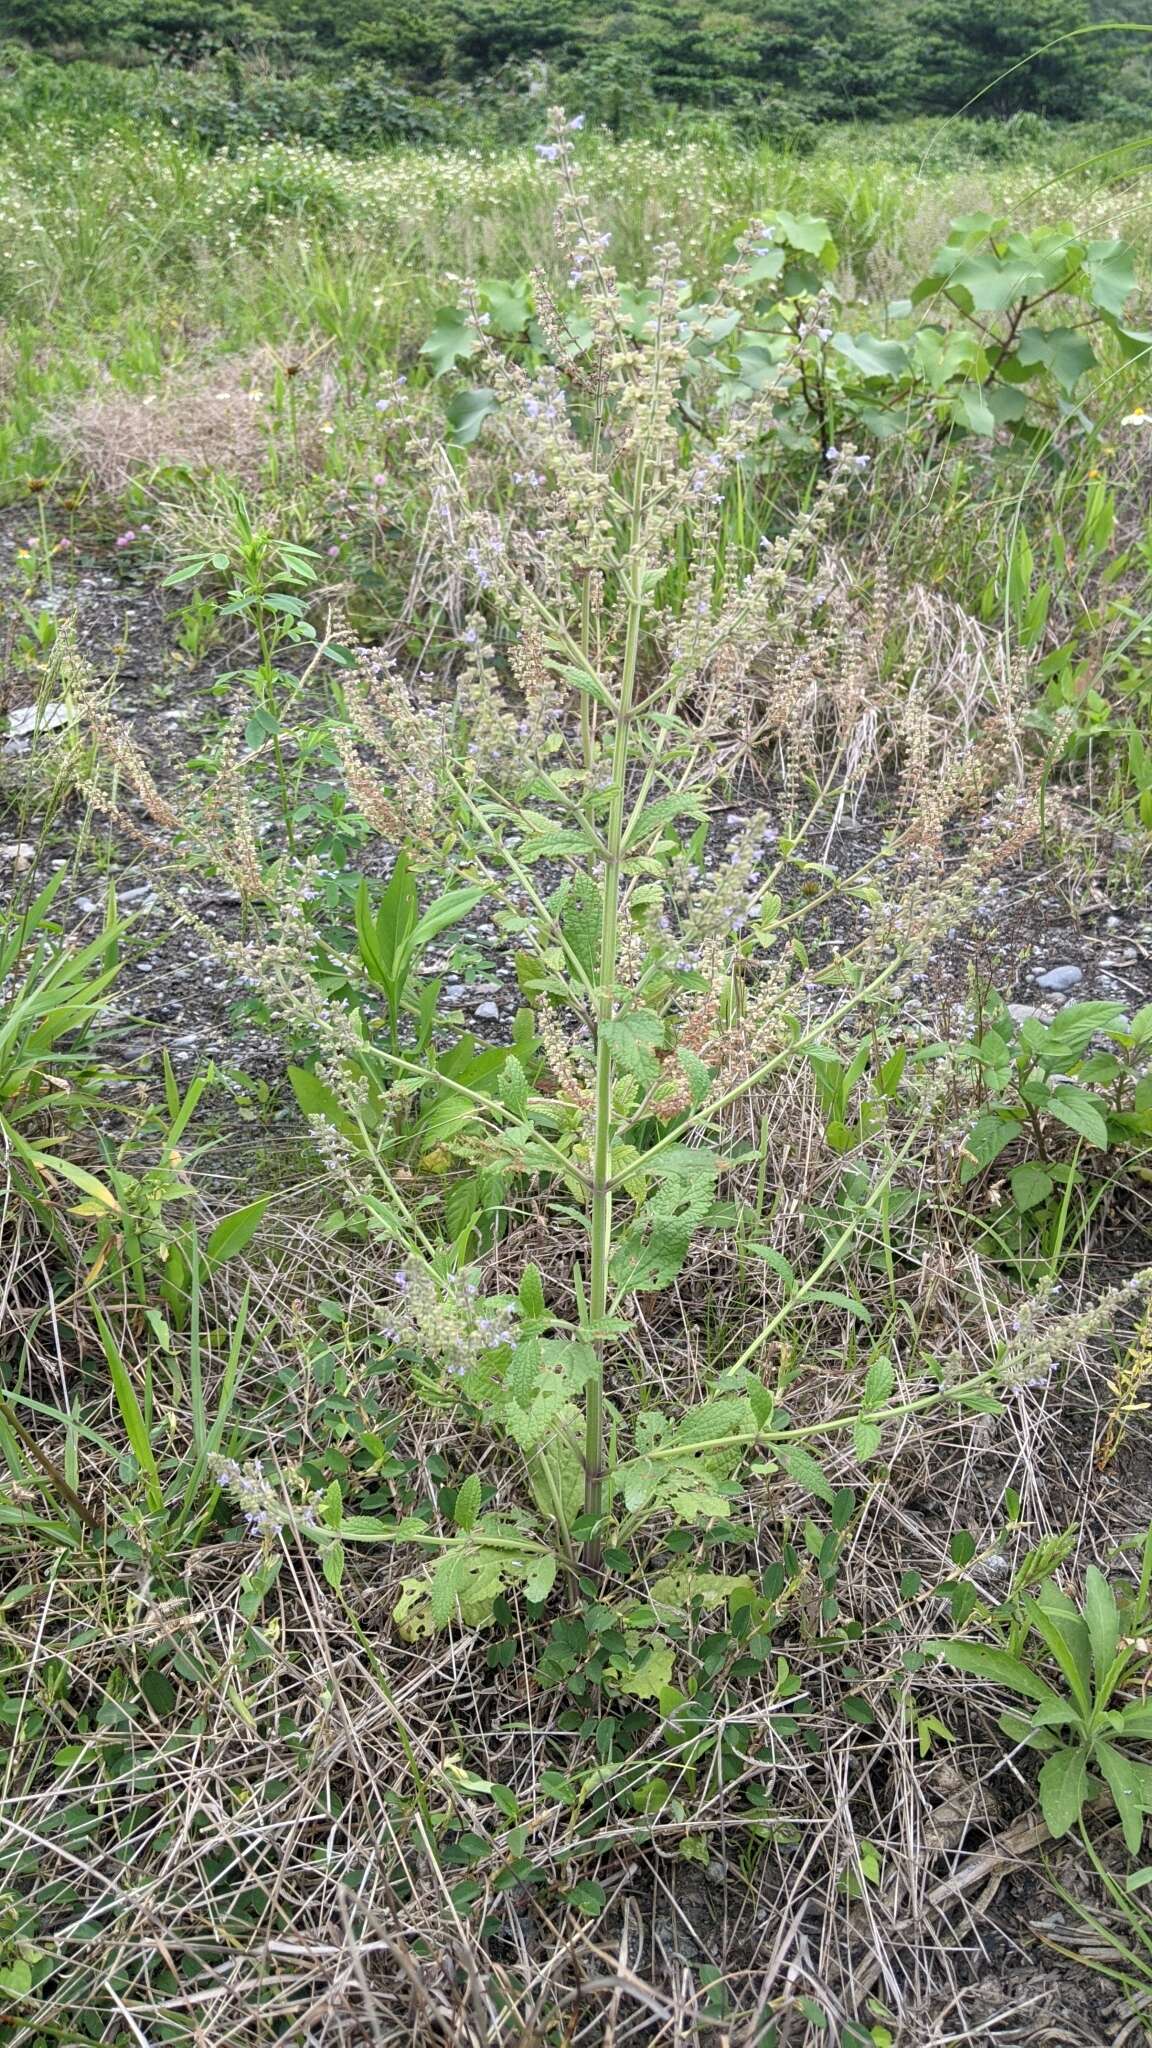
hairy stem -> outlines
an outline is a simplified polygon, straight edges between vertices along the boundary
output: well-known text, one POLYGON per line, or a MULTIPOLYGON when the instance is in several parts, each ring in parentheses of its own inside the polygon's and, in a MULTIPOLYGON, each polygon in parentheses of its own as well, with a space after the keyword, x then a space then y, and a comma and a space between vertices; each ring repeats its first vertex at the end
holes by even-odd
MULTIPOLYGON (((599 966, 592 1187, 590 1197, 590 1313, 594 1331, 596 1367, 585 1394, 585 1514, 599 1519, 604 1508, 605 1448, 604 1414, 605 1342, 602 1326, 607 1316, 613 1209, 612 1132, 614 1066, 609 1038, 603 1027, 613 1019, 626 812, 626 782, 631 718, 645 599, 645 558, 640 545, 645 481, 645 460, 637 454, 627 555, 628 599, 625 643, 611 757, 611 790, 603 881, 603 904, 599 966)), ((588 1566, 599 1565, 601 1538, 593 1533, 583 1555, 588 1566)))

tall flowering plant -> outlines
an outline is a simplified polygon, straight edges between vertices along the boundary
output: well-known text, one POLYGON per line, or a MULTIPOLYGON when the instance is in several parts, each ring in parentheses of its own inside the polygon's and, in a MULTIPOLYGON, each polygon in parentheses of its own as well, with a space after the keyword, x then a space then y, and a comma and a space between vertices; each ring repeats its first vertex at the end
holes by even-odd
MULTIPOLYGON (((494 1506, 475 1470, 458 1487, 448 1535, 419 1516, 392 1526, 346 1512, 336 1488, 303 1524, 337 1579, 346 1540, 406 1540, 439 1556, 432 1572, 407 1584, 399 1612, 406 1628, 485 1618, 509 1583, 541 1600, 558 1574, 621 1565, 641 1528, 727 1517, 747 1454, 829 1500, 833 1492, 806 1440, 824 1428, 852 1430, 859 1455, 873 1455, 885 1421, 941 1394, 900 1401, 891 1368, 878 1359, 859 1407, 826 1423, 797 1426, 781 1402, 788 1376, 764 1372, 782 1321, 829 1284, 846 1240, 835 1240, 801 1277, 784 1266, 786 1297, 692 1406, 668 1413, 648 1399, 638 1301, 649 1333, 701 1235, 726 1223, 727 1142, 791 1072, 810 1070, 848 1022, 879 1002, 896 967, 966 911, 996 857, 1035 829, 1031 792, 990 801, 980 838, 940 891, 922 846, 907 891, 871 895, 860 941, 807 972, 780 878, 829 789, 814 765, 812 690, 779 676, 782 813, 743 815, 718 858, 705 845, 726 743, 764 687, 754 668, 766 645, 784 649, 839 501, 867 480, 844 448, 788 532, 745 553, 732 547, 723 514, 733 482, 774 431, 776 387, 735 393, 711 345, 756 298, 767 230, 753 222, 705 300, 693 303, 673 244, 661 246, 642 289, 622 285, 583 191, 572 126, 557 112, 542 152, 556 179, 557 266, 534 281, 541 361, 530 368, 494 344, 478 297, 464 294, 493 406, 471 459, 431 438, 413 391, 398 385, 389 402, 428 483, 428 543, 464 623, 449 704, 336 628, 348 724, 339 739, 345 778, 358 811, 402 852, 379 911, 357 899, 357 939, 364 976, 387 1001, 386 1028, 369 1001, 338 999, 308 915, 308 888, 273 878, 278 940, 234 947, 235 962, 317 1052, 300 1096, 363 1218, 396 1248, 385 1330, 430 1401, 464 1404, 518 1452, 532 1502, 498 1484, 494 1506), (482 902, 516 954, 525 1007, 511 1046, 446 1045, 430 996, 415 996, 411 964, 422 946, 482 902), (534 1214, 537 1242, 513 1292, 497 1292, 479 1259, 496 1241, 489 1211, 534 1214), (430 874, 448 889, 420 917, 417 882, 430 874)), ((936 778, 933 845, 953 805, 977 802, 1002 781, 1008 730, 936 778)), ((213 812, 211 856, 250 900, 260 892, 238 779, 213 812)), ((846 665, 841 740, 824 765, 843 770, 862 711, 860 649, 846 665)), ((166 830, 182 824, 145 791, 127 739, 103 722, 104 745, 166 830)), ((882 1206, 915 1132, 875 1176, 860 1213, 882 1206)))
MULTIPOLYGON (((896 964, 928 939, 933 923, 922 871, 905 899, 874 905, 863 943, 802 986, 788 945, 777 882, 790 850, 767 814, 745 818, 716 865, 702 851, 715 786, 717 741, 738 715, 755 659, 793 602, 839 500, 864 484, 849 450, 828 468, 808 510, 752 560, 734 561, 723 545, 723 505, 734 475, 773 428, 774 388, 726 405, 709 343, 755 294, 765 229, 751 225, 705 304, 692 305, 673 244, 659 248, 643 291, 622 287, 582 188, 571 123, 557 113, 540 153, 556 174, 557 275, 534 280, 546 361, 529 369, 494 344, 478 299, 468 296, 476 351, 495 402, 486 426, 514 501, 486 502, 484 470, 426 442, 419 452, 431 481, 431 546, 473 595, 453 704, 438 715, 419 705, 394 668, 361 652, 349 677, 345 771, 361 805, 429 866, 456 848, 456 882, 488 890, 533 1008, 532 1052, 520 1041, 482 1089, 449 1078, 434 1107, 436 1147, 502 1187, 534 1188, 550 1220, 549 1249, 523 1272, 517 1296, 485 1296, 473 1272, 412 1246, 389 1311, 391 1335, 521 1448, 536 1510, 481 1514, 478 1475, 460 1487, 451 1538, 412 1521, 393 1533, 444 1552, 430 1579, 411 1581, 401 1606, 407 1622, 483 1617, 510 1578, 541 1598, 559 1568, 594 1570, 653 1516, 691 1523, 729 1510, 740 1459, 754 1445, 818 1493, 828 1485, 761 1371, 778 1318, 768 1318, 702 1403, 677 1416, 635 1409, 633 1303, 672 1288, 700 1234, 721 1219, 719 1133, 781 1074, 880 995, 896 964)), ((971 873, 950 876, 947 920, 991 855, 986 835, 971 873)), ((1027 802, 1008 805, 996 831, 1013 846, 1026 832, 1027 802)), ((873 1443, 892 1386, 874 1387, 873 1443)), ((966 766, 967 783, 997 773, 991 760, 966 766)), ((824 1259, 799 1287, 818 1289, 832 1260, 824 1259)), ((395 1182, 384 1215, 399 1229, 395 1182)))

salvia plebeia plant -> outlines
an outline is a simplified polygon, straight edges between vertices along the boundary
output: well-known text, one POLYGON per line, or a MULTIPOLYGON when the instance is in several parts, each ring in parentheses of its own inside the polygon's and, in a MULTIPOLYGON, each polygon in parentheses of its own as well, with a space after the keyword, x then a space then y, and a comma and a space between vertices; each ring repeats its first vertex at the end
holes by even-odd
MULTIPOLYGON (((826 1289, 846 1240, 834 1241, 802 1278, 782 1263, 786 1296, 696 1405, 672 1415, 635 1396, 647 1377, 634 1303, 672 1290, 700 1234, 731 1221, 723 1196, 733 1130, 756 1131, 759 1104, 852 1019, 867 1026, 896 968, 972 908, 994 865, 1035 830, 1036 796, 1013 766, 1018 737, 1003 724, 933 782, 933 832, 921 831, 907 889, 864 893, 861 943, 814 962, 797 942, 780 880, 825 797, 811 708, 795 734, 781 720, 778 811, 743 816, 719 856, 705 852, 721 743, 742 724, 760 650, 788 645, 779 624, 814 573, 831 519, 868 476, 844 449, 788 532, 744 556, 725 543, 725 494, 772 433, 774 389, 726 400, 706 342, 756 294, 763 234, 754 226, 739 240, 708 301, 691 304, 674 246, 659 248, 645 289, 624 289, 582 194, 572 129, 556 114, 545 153, 557 173, 557 272, 535 286, 546 360, 529 371, 494 346, 474 297, 475 339, 495 403, 470 459, 432 442, 415 398, 397 388, 429 486, 429 543, 452 593, 469 592, 453 702, 336 629, 348 720, 338 742, 351 798, 403 859, 377 911, 362 893, 356 923, 363 1000, 332 1002, 332 965, 308 912, 308 880, 276 884, 281 929, 274 945, 237 944, 233 960, 315 1053, 296 1090, 354 1210, 395 1247, 385 1335, 432 1403, 462 1402, 519 1453, 532 1499, 508 1506, 504 1472, 464 1475, 444 1534, 422 1516, 394 1525, 347 1513, 335 1488, 301 1530, 323 1542, 325 1571, 338 1580, 346 1540, 408 1541, 440 1556, 429 1575, 406 1583, 397 1618, 405 1629, 488 1619, 502 1587, 543 1599, 557 1575, 625 1565, 631 1540, 652 1520, 690 1525, 729 1516, 747 1454, 827 1500, 834 1492, 809 1442, 827 1429, 872 1456, 886 1419, 974 1390, 958 1367, 907 1397, 884 1359, 869 1374, 864 1411, 801 1424, 781 1404, 784 1386, 764 1371, 783 1320, 826 1289), (478 1046, 466 1031, 447 1047, 409 970, 421 947, 483 901, 516 954, 523 1004, 510 1045, 478 1046), (969 854, 941 882, 933 861, 946 809, 963 803, 984 813, 969 854), (536 1246, 507 1292, 489 1276, 529 1234, 509 1227, 531 1215, 536 1246), (483 449, 496 440, 516 499, 486 502, 483 449), (414 879, 440 888, 421 913, 414 879)), ((215 809, 213 858, 252 899, 252 844, 239 795, 215 809)), ((861 1207, 882 1203, 904 1156, 895 1142, 861 1207)))

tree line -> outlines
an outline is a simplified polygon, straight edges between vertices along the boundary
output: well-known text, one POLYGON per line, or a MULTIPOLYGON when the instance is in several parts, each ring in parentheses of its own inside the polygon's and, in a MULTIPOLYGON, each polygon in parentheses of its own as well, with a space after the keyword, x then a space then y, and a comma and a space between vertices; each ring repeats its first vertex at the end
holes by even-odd
POLYGON ((779 0, 709 6, 687 0, 437 0, 124 0, 0 0, 0 37, 57 56, 93 56, 126 62, 157 58, 184 63, 257 54, 282 71, 309 67, 330 73, 369 68, 408 93, 490 85, 563 96, 612 126, 635 126, 639 116, 667 105, 754 117, 765 105, 786 104, 803 120, 880 119, 961 111, 1001 119, 1026 111, 1056 119, 1085 118, 1145 97, 1141 38, 1092 32, 1092 0, 779 0))

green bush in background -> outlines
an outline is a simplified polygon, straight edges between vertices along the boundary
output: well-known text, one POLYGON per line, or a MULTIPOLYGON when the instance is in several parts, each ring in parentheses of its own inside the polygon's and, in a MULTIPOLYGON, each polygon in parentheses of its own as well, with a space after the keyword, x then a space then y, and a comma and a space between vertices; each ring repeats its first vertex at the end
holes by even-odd
POLYGON ((991 0, 759 0, 707 9, 687 0, 626 0, 607 10, 590 0, 434 0, 419 9, 408 0, 332 0, 319 10, 298 0, 42 0, 0 0, 0 38, 26 95, 44 91, 21 58, 86 59, 142 74, 119 102, 127 112, 142 105, 214 147, 264 134, 289 135, 352 148, 460 134, 464 114, 491 140, 522 134, 549 101, 561 98, 616 134, 647 132, 676 109, 724 118, 748 134, 807 147, 815 124, 974 112, 999 122, 1025 112, 1065 121, 1142 110, 1150 96, 1143 36, 1093 25, 1094 0, 1019 0, 1010 10, 991 0))

